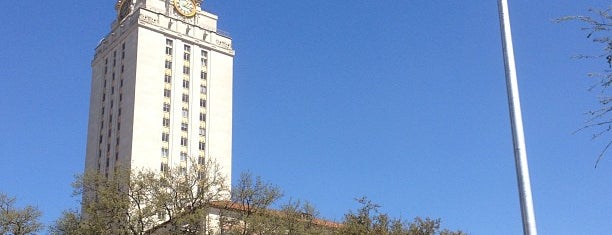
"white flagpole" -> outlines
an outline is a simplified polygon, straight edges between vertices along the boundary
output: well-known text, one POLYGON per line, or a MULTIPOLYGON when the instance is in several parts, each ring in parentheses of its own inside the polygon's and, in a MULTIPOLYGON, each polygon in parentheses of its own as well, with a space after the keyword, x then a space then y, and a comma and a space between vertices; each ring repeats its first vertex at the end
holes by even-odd
POLYGON ((514 55, 511 32, 508 4, 507 0, 499 0, 498 4, 504 56, 506 81, 513 138, 514 152, 519 193, 523 228, 524 235, 537 235, 535 216, 531 188, 528 165, 520 104, 514 55))

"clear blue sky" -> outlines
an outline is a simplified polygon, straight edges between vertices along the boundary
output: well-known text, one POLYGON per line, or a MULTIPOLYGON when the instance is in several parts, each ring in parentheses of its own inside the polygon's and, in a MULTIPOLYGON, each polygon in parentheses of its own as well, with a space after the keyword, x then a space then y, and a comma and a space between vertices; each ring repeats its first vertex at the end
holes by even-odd
MULTIPOLYGON (((248 170, 281 187, 287 196, 312 201, 326 218, 339 221, 347 210, 356 208, 355 197, 366 196, 383 206, 381 210, 394 216, 410 219, 416 216, 441 217, 445 227, 464 230, 474 234, 518 234, 522 232, 508 112, 496 1, 334 1, 207 0, 204 8, 218 15, 220 28, 231 33, 235 50, 234 177, 248 170)), ((115 16, 113 0, 69 1, 12 1, 1 9, 0 98, 0 190, 18 198, 20 204, 35 204, 44 212, 43 221, 50 224, 65 209, 78 207, 77 198, 72 198, 70 183, 83 170, 90 83, 90 64, 96 44, 107 33, 115 16)), ((584 75, 603 68, 603 62, 571 60, 571 55, 597 53, 599 48, 587 40, 577 24, 555 24, 552 19, 566 15, 583 14, 590 7, 607 7, 609 0, 548 0, 542 1, 510 0, 510 6, 529 160, 538 228, 541 234, 605 234, 611 232, 610 214, 612 210, 612 156, 605 158, 597 169, 593 167, 604 140, 591 141, 589 132, 572 134, 585 120, 584 112, 596 106, 595 94, 586 91, 591 83, 584 75)))

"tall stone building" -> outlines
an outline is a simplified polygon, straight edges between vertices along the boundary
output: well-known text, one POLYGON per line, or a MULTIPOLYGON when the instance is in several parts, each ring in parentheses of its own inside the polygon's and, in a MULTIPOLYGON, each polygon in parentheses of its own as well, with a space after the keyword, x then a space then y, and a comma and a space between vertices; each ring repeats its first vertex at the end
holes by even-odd
POLYGON ((229 183, 231 178, 232 140, 232 102, 233 56, 232 42, 229 36, 217 29, 217 16, 201 9, 201 0, 120 0, 116 3, 117 17, 112 24, 110 33, 102 39, 96 48, 92 66, 91 92, 86 155, 85 171, 96 171, 108 177, 118 168, 135 169, 148 169, 164 171, 171 167, 185 167, 189 164, 202 164, 205 158, 211 158, 219 164, 229 183))

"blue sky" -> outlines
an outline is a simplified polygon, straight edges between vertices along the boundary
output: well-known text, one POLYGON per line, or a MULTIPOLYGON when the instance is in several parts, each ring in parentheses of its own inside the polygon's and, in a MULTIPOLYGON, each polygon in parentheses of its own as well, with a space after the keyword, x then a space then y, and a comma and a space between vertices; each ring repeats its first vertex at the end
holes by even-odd
MULTIPOLYGON (((407 219, 417 216, 441 217, 445 227, 464 230, 474 234, 520 234, 522 230, 511 139, 496 1, 321 1, 258 1, 205 1, 204 8, 218 15, 220 28, 231 33, 236 54, 234 64, 234 177, 247 170, 281 187, 287 196, 312 202, 326 219, 339 220, 347 210, 357 208, 353 198, 365 196, 382 205, 381 211, 407 219)), ((90 84, 90 64, 96 44, 110 29, 110 24, 115 17, 114 1, 69 1, 16 1, 5 5, 0 15, 2 42, 0 49, 1 92, 0 139, 0 191, 17 197, 20 204, 35 204, 44 212, 43 221, 50 224, 63 210, 78 207, 77 198, 71 197, 71 183, 74 175, 83 171, 90 84)), ((551 20, 564 15, 584 14, 589 7, 606 7, 610 2, 601 0, 543 1, 510 0, 510 8, 537 224, 540 234, 606 234, 612 229, 609 219, 612 208, 612 156, 605 158, 595 170, 593 165, 606 139, 591 141, 589 131, 573 134, 585 121, 584 112, 597 106, 595 95, 586 90, 592 83, 585 74, 603 69, 603 61, 572 61, 572 55, 597 53, 600 48, 586 39, 576 23, 555 24, 551 20)))

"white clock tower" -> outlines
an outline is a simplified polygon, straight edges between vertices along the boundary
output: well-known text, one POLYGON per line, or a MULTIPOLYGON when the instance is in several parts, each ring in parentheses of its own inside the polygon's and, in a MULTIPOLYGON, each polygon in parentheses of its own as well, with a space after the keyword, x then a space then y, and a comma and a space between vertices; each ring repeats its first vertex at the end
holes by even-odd
POLYGON ((87 171, 95 171, 107 176, 120 167, 166 171, 169 167, 184 166, 194 163, 203 164, 207 158, 219 164, 228 181, 227 186, 231 181, 232 137, 232 76, 234 51, 230 37, 217 29, 217 16, 201 10, 201 0, 119 0, 116 5, 117 19, 112 23, 111 32, 97 45, 92 63, 92 80, 85 166, 87 171))

